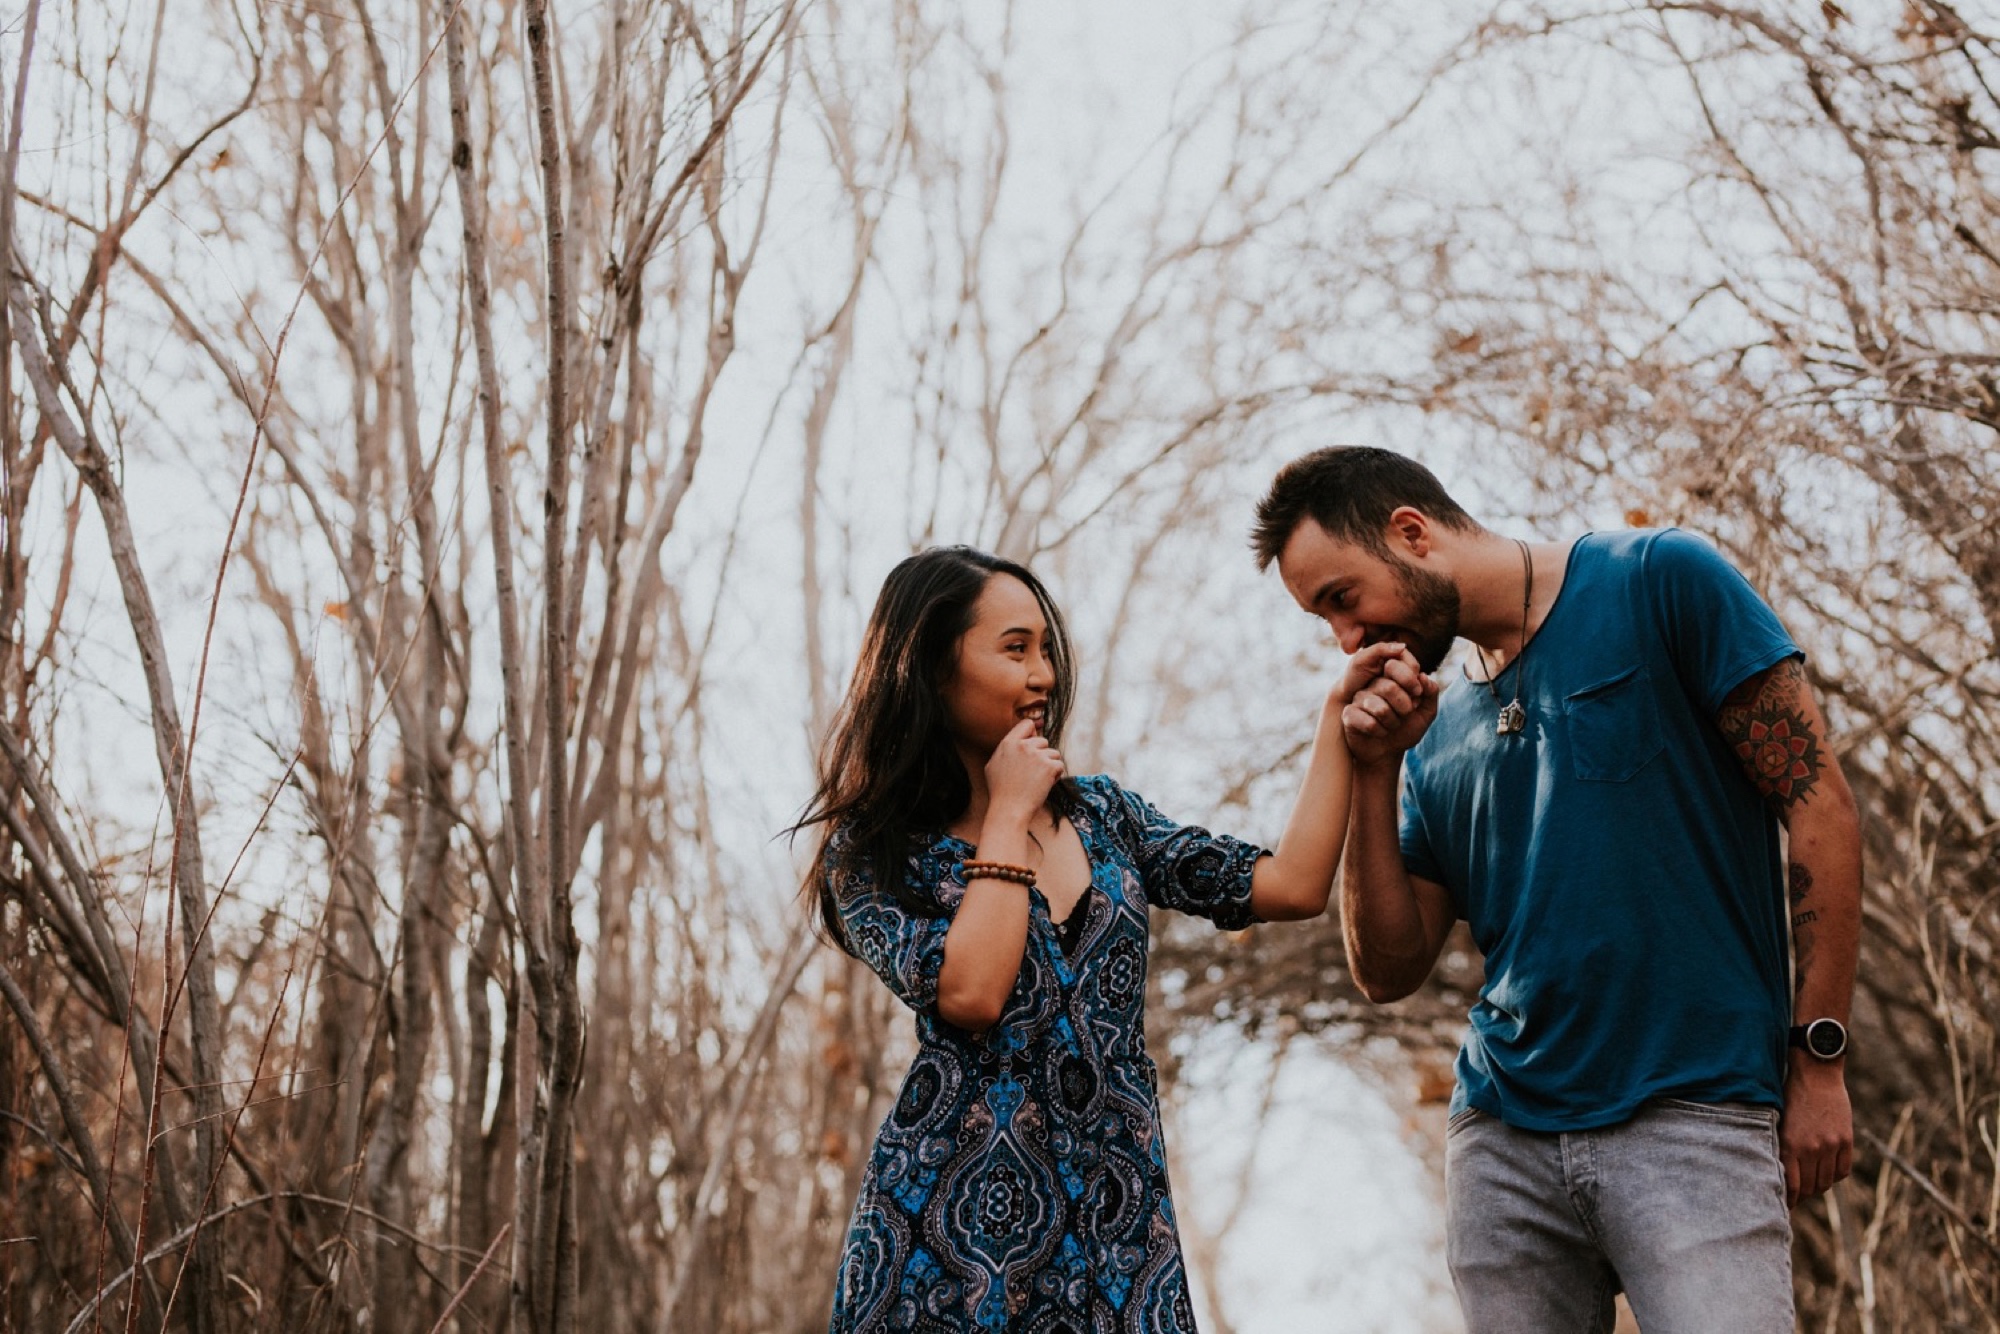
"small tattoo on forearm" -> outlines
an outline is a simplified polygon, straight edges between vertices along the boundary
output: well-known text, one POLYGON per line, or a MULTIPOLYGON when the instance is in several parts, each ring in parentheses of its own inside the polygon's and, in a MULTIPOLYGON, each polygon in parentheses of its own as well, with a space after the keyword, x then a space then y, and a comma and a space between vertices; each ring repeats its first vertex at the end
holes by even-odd
POLYGON ((1802 992, 1806 982, 1814 952, 1815 934, 1810 925, 1800 926, 1795 919, 1793 938, 1794 952, 1795 994, 1802 992))
POLYGON ((1800 863, 1794 862, 1789 865, 1790 901, 1795 906, 1804 900, 1810 893, 1814 886, 1814 879, 1808 867, 1800 863))
POLYGON ((1818 916, 1816 911, 1809 910, 1798 914, 1792 918, 1792 924, 1795 930, 1816 921, 1818 916))

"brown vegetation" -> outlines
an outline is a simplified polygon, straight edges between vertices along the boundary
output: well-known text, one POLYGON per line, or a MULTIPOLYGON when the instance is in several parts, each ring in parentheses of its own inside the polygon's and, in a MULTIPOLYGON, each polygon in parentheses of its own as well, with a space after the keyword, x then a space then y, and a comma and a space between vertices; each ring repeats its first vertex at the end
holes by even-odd
MULTIPOLYGON (((756 844, 793 811, 883 550, 965 538, 1037 561, 1074 610, 1089 653, 1074 751, 1093 764, 1156 766, 1175 732, 1213 809, 1250 827, 1291 782, 1314 669, 1277 651, 1238 534, 1274 459, 1334 433, 1402 442, 1547 532, 1623 516, 1708 531, 1761 582, 1807 647, 1869 825, 1868 922, 1853 1074, 1863 1147, 1854 1181, 1800 1214, 1800 1290, 1812 1329, 2000 1329, 1999 668, 2000 35, 1930 0, 1883 18, 1824 4, 1469 5, 1461 32, 1419 14, 1252 22, 1183 92, 1147 153, 1059 196, 1050 164, 1022 160, 1017 13, 946 5, 616 0, 604 6, 237 7, 149 16, 29 3, 5 73, 0 481, 0 1328, 811 1330, 870 1134, 894 1089, 902 1021, 867 971, 817 948, 788 904, 790 863, 756 844), (1576 166, 1588 147, 1534 124, 1515 144, 1515 197, 1417 188, 1415 147, 1472 135, 1477 100, 1583 67, 1632 80, 1661 108, 1643 209, 1576 166), (1410 53, 1384 112, 1337 99, 1410 53), (790 687, 796 713, 759 718, 753 675, 790 687), (790 771, 800 790, 747 801, 745 786, 790 771), (760 770, 726 751, 786 750, 760 770)), ((1478 960, 1461 950, 1425 996, 1379 1012, 1352 997, 1332 925, 1235 940, 1162 932, 1155 1030, 1215 1021, 1376 1031, 1427 1059, 1451 1042, 1478 960)))

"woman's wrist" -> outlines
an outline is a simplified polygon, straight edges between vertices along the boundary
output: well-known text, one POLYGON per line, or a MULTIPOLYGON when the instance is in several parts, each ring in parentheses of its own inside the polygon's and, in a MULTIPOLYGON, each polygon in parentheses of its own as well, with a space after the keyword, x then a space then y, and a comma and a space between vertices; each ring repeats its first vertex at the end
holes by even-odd
POLYGON ((1316 737, 1321 738, 1343 731, 1343 716, 1348 705, 1353 702, 1357 692, 1346 690, 1342 682, 1331 688, 1323 699, 1316 725, 1316 737))
POLYGON ((1036 875, 1034 869, 1023 864, 981 859, 969 859, 962 864, 961 876, 968 885, 978 879, 997 880, 1032 890, 1036 885, 1036 875))
POLYGON ((988 837, 998 834, 1019 834, 1026 837, 1041 809, 1039 802, 1013 801, 997 797, 990 802, 982 827, 982 833, 988 837))

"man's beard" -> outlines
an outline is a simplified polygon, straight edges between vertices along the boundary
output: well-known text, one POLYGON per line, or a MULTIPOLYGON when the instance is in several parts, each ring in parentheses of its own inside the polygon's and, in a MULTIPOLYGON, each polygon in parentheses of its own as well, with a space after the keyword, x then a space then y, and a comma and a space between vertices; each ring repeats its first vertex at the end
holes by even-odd
POLYGON ((1407 648, 1425 673, 1434 673, 1449 653, 1458 635, 1461 610, 1460 594, 1454 582, 1443 576, 1417 566, 1391 553, 1389 562, 1410 606, 1402 625, 1375 637, 1379 640, 1393 639, 1399 632, 1407 648))

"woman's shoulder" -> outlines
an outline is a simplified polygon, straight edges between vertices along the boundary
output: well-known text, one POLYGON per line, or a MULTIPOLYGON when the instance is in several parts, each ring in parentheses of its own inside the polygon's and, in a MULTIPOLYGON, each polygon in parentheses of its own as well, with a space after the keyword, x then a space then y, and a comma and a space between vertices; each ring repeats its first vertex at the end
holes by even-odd
MULTIPOLYGON (((872 881, 882 846, 879 840, 869 840, 859 835, 850 822, 840 822, 829 827, 820 849, 820 857, 832 873, 839 877, 872 881)), ((944 831, 911 831, 903 840, 903 860, 911 873, 921 879, 929 879, 934 868, 960 860, 964 856, 967 844, 944 831)))
POLYGON ((1115 801, 1123 795, 1124 789, 1108 773, 1073 776, 1072 781, 1077 791, 1085 800, 1100 803, 1115 801))
MULTIPOLYGON (((849 819, 829 824, 822 843, 822 853, 838 856, 853 855, 860 850, 863 840, 857 833, 854 822, 849 819)), ((948 851, 964 841, 942 830, 910 830, 905 837, 906 850, 913 856, 948 851)))
POLYGON ((1078 775, 1072 780, 1079 798, 1085 808, 1101 819, 1115 821, 1129 815, 1137 794, 1131 793, 1109 774, 1078 775))

